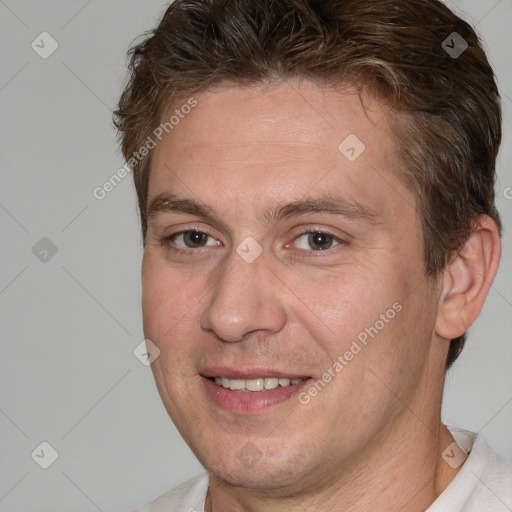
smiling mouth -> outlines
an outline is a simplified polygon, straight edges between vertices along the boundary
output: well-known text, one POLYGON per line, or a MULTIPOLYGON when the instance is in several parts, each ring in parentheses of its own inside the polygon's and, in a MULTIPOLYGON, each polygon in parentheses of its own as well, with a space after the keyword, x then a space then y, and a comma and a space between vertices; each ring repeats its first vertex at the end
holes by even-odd
POLYGON ((259 392, 272 390, 281 387, 287 387, 299 384, 309 377, 291 379, 287 378, 270 377, 249 379, 230 379, 223 377, 209 377, 209 379, 213 381, 218 385, 233 391, 246 392, 259 392))

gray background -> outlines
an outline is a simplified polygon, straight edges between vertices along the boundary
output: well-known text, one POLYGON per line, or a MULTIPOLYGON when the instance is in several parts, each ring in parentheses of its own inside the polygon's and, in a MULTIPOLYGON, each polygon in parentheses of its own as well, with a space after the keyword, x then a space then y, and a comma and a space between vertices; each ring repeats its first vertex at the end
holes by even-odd
MULTIPOLYGON (((176 431, 160 402, 150 371, 132 353, 143 338, 140 305, 140 266, 142 253, 135 197, 130 175, 101 201, 93 198, 93 188, 100 186, 124 163, 118 152, 111 116, 126 77, 125 53, 133 38, 154 26, 165 8, 166 1, 0 0, 0 70, 1 154, 0 222, 1 236, 0 296, 2 356, 0 360, 0 512, 126 511, 149 500, 202 470, 176 431), (49 442, 60 454, 56 461, 45 471, 30 456, 43 440, 49 442), (58 43, 58 48, 47 60, 40 57, 30 46, 46 30, 58 43), (41 262, 48 241, 34 245, 45 236, 58 248, 41 262)), ((482 314, 471 332, 468 346, 447 379, 444 421, 485 435, 492 447, 512 458, 512 343, 512 236, 512 141, 512 69, 510 65, 512 0, 460 0, 449 4, 474 24, 482 36, 498 78, 503 99, 505 135, 499 162, 498 203, 505 225, 504 248, 501 269, 482 314)))

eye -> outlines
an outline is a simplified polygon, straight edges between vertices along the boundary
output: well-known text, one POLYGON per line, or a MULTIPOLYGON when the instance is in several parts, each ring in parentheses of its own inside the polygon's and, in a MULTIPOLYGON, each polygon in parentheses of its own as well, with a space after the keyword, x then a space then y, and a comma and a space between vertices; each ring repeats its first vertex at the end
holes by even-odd
POLYGON ((185 231, 171 235, 168 240, 173 242, 177 246, 181 248, 188 249, 200 248, 207 246, 217 245, 221 244, 207 233, 196 230, 191 230, 189 231, 185 231), (208 239, 212 239, 213 243, 208 243, 208 239))
POLYGON ((297 248, 305 250, 313 249, 315 251, 320 251, 329 249, 334 246, 339 245, 343 241, 333 235, 322 231, 311 231, 302 234, 296 238, 296 242, 295 244, 297 248))

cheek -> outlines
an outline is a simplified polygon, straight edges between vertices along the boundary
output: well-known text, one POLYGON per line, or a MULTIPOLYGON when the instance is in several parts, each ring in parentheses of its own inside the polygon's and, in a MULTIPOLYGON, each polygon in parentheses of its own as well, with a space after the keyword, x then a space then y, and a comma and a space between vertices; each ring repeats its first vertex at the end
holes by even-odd
POLYGON ((176 333, 190 328, 190 324, 193 318, 197 318, 198 311, 201 306, 201 301, 204 295, 203 281, 201 277, 182 272, 172 267, 158 256, 147 253, 144 257, 142 269, 142 305, 144 330, 145 336, 149 338, 163 350, 162 344, 170 338, 176 338, 176 333))
POLYGON ((182 395, 183 378, 195 377, 196 373, 191 360, 191 348, 194 342, 197 325, 197 315, 201 293, 197 277, 192 278, 170 266, 160 255, 147 252, 144 256, 142 268, 142 303, 144 336, 155 344, 160 349, 160 355, 151 366, 158 389, 170 415, 175 418, 174 409, 177 405, 176 399, 182 395))
POLYGON ((370 265, 340 269, 326 281, 327 286, 312 285, 310 281, 302 282, 303 297, 308 307, 296 310, 295 315, 316 341, 322 355, 323 371, 341 372, 343 377, 334 379, 341 394, 349 393, 357 395, 350 383, 359 382, 360 393, 379 396, 383 392, 382 385, 367 373, 369 368, 378 368, 386 381, 393 382, 400 379, 401 367, 410 363, 416 365, 422 355, 421 350, 415 349, 407 340, 423 328, 424 319, 420 316, 421 302, 415 294, 421 290, 410 293, 418 283, 410 282, 403 266, 386 266, 381 263, 378 267, 370 265), (333 368, 333 361, 338 361, 338 368, 333 368), (376 386, 372 392, 368 390, 376 386))
MULTIPOLYGON (((296 306, 294 314, 301 319, 302 323, 307 324, 310 331, 318 333, 318 339, 333 339, 333 345, 342 347, 366 328, 374 325, 396 302, 400 302, 405 295, 405 287, 390 270, 384 271, 381 267, 378 271, 368 266, 347 265, 323 276, 321 280, 309 279, 303 276, 295 276, 294 281, 288 276, 289 288, 295 292, 296 297, 291 299, 296 306)), ((394 316, 395 311, 391 309, 389 316, 394 316)))

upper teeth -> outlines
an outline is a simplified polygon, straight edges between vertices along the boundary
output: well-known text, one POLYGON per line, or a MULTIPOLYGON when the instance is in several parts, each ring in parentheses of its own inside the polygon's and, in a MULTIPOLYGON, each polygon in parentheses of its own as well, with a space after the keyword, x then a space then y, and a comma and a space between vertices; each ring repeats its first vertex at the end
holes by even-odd
POLYGON ((232 390, 249 391, 258 391, 274 389, 280 386, 286 387, 294 384, 300 383, 303 379, 299 378, 295 379, 270 377, 266 378, 248 379, 244 380, 236 379, 230 379, 222 377, 215 377, 215 382, 219 385, 232 390))

